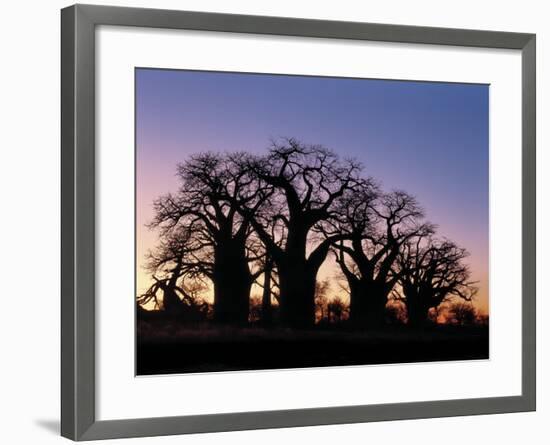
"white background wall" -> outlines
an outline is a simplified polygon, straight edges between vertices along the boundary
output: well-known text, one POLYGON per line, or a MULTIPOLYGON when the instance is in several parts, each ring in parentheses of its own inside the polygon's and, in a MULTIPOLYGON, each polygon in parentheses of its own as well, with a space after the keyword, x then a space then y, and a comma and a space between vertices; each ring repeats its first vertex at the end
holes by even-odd
MULTIPOLYGON (((0 91, 0 299, 0 441, 9 444, 49 444, 63 441, 58 435, 59 409, 59 9, 70 4, 59 0, 43 1, 6 2, 2 5, 0 91)), ((550 50, 550 16, 543 1, 460 1, 450 2, 415 0, 363 2, 343 0, 336 2, 278 0, 269 2, 246 0, 133 1, 129 2, 105 0, 106 4, 342 20, 526 32, 537 32, 538 114, 538 373, 538 411, 534 413, 376 423, 372 424, 301 428, 174 437, 135 439, 135 443, 152 444, 188 443, 192 444, 237 443, 241 444, 320 443, 345 442, 349 444, 370 443, 476 444, 480 443, 511 444, 526 442, 533 444, 549 443, 550 389, 544 377, 548 369, 550 326, 542 320, 549 303, 543 300, 550 287, 544 280, 548 274, 550 263, 543 253, 550 248, 550 237, 544 229, 550 218, 550 183, 544 172, 550 168, 550 157, 545 148, 549 143, 550 132, 545 125, 550 119, 550 89, 544 78, 549 76, 550 50)), ((464 379, 475 379, 475 375, 465 375, 464 379)))

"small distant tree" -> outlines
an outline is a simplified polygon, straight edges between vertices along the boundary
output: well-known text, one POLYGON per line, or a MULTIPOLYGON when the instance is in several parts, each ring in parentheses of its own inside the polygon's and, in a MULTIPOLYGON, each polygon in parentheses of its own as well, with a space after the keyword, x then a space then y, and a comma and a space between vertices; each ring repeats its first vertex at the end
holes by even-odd
POLYGON ((339 323, 345 319, 348 311, 348 307, 340 297, 333 297, 327 304, 327 321, 330 323, 339 323))
POLYGON ((436 306, 438 307, 433 307, 429 309, 427 319, 428 322, 434 325, 439 323, 441 308, 441 306, 436 306))
POLYGON ((478 310, 478 314, 476 318, 476 323, 477 325, 486 327, 489 326, 489 315, 481 313, 478 310))
POLYGON ((316 320, 317 322, 328 321, 328 312, 327 308, 328 302, 328 297, 327 295, 330 285, 328 280, 317 280, 315 287, 315 304, 316 320))
POLYGON ((262 298, 255 296, 251 296, 249 302, 249 321, 253 323, 257 322, 262 321, 262 298))
POLYGON ((460 301, 452 303, 448 309, 447 318, 448 322, 455 325, 462 326, 471 326, 477 323, 477 311, 471 302, 464 302, 460 301))
POLYGON ((392 302, 386 306, 385 313, 385 320, 387 324, 394 325, 400 325, 405 324, 406 320, 406 311, 403 304, 398 302, 392 302))

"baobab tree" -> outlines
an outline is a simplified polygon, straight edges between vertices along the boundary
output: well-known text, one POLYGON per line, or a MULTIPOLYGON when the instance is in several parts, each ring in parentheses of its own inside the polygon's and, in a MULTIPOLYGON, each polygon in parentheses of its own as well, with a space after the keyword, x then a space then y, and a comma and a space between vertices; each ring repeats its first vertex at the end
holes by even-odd
POLYGON ((201 249, 201 255, 196 255, 196 264, 212 282, 214 297, 214 320, 226 323, 246 323, 248 319, 249 301, 251 285, 262 270, 252 271, 251 263, 257 260, 255 253, 250 251, 248 241, 251 235, 251 228, 248 220, 237 211, 237 205, 245 205, 258 206, 264 197, 262 188, 257 186, 257 181, 240 168, 246 155, 241 153, 230 155, 203 153, 191 157, 188 161, 178 165, 177 172, 181 185, 176 195, 169 194, 158 198, 154 204, 155 216, 150 226, 159 229, 161 238, 165 237, 179 227, 193 227, 192 239, 201 249))
POLYGON ((196 294, 187 283, 187 280, 199 281, 205 272, 199 262, 196 261, 196 254, 201 250, 201 246, 193 242, 193 227, 177 228, 161 241, 154 251, 149 252, 146 267, 153 277, 153 284, 142 294, 137 297, 138 309, 152 303, 154 308, 163 310, 166 315, 183 320, 205 318, 208 310, 208 304, 198 298, 196 294))
POLYGON ((406 304, 408 323, 412 326, 420 326, 426 323, 430 309, 435 308, 452 297, 457 297, 466 302, 471 302, 477 291, 476 283, 470 280, 470 271, 464 260, 468 257, 468 252, 451 241, 420 237, 405 243, 399 255, 398 262, 400 271, 399 278, 402 296, 396 296, 406 304))
POLYGON ((380 327, 385 321, 385 309, 391 292, 398 281, 400 273, 394 266, 402 245, 413 237, 430 235, 434 230, 434 226, 423 221, 424 213, 414 197, 401 190, 379 195, 370 193, 369 190, 358 190, 350 194, 341 202, 340 217, 334 230, 338 230, 348 234, 350 242, 342 241, 334 244, 336 259, 348 283, 350 294, 350 320, 356 327, 380 327))
POLYGON ((324 147, 305 145, 293 139, 289 139, 280 144, 274 143, 267 156, 256 157, 248 162, 247 169, 258 178, 262 187, 271 191, 272 195, 256 208, 252 208, 241 201, 239 209, 243 218, 249 221, 277 268, 279 291, 280 314, 283 324, 298 328, 312 326, 315 321, 315 305, 314 301, 316 277, 320 267, 326 258, 332 243, 342 238, 342 234, 335 234, 316 242, 314 229, 334 217, 333 212, 338 200, 346 191, 351 190, 365 181, 359 177, 360 165, 352 160, 340 160, 337 155, 324 147))

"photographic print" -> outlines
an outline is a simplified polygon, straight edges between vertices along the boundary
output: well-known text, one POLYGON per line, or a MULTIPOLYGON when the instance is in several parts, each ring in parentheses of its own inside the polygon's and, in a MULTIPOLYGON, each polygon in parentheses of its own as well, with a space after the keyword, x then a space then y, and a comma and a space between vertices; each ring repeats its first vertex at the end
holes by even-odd
POLYGON ((136 375, 142 375, 488 359, 489 351, 489 85, 475 84, 135 68, 136 248, 136 375))

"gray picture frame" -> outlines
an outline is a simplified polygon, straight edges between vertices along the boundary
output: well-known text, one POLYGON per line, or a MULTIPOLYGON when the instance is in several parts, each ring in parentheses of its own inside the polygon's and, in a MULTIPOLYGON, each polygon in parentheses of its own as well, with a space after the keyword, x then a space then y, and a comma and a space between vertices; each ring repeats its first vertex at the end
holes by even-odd
POLYGON ((317 425, 514 412, 533 411, 536 405, 536 350, 535 343, 536 269, 535 198, 536 96, 535 58, 536 38, 534 34, 437 28, 194 12, 83 5, 74 5, 61 11, 61 314, 61 435, 74 440, 85 440, 317 425), (114 420, 96 420, 95 409, 95 185, 95 91, 95 28, 99 25, 116 25, 150 28, 163 28, 308 37, 510 49, 520 50, 522 63, 522 356, 522 394, 517 396, 337 407, 114 420))

